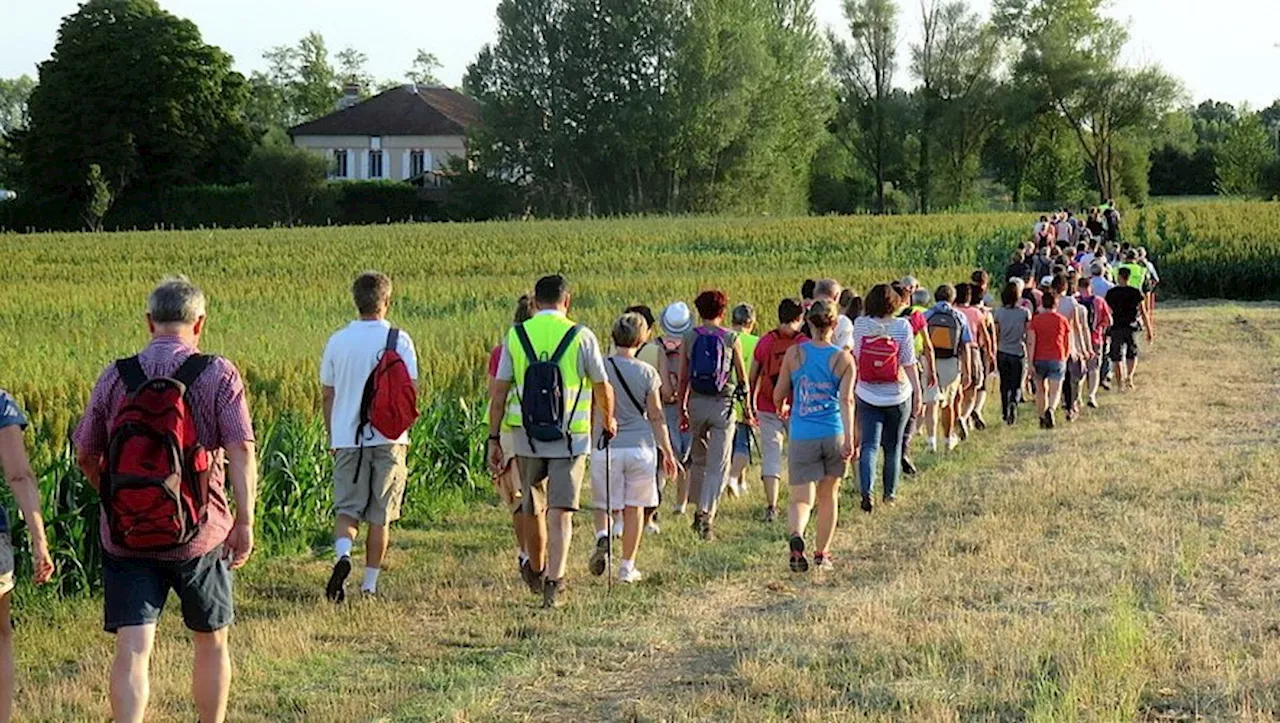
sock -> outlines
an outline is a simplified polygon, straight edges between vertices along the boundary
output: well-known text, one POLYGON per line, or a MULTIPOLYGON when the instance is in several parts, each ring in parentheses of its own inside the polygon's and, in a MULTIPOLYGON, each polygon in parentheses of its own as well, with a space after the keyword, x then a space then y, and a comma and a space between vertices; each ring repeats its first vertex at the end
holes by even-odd
POLYGON ((350 558, 353 542, 350 538, 341 537, 336 539, 334 544, 335 554, 338 560, 344 557, 350 558))
POLYGON ((595 534, 597 541, 601 539, 605 538, 609 536, 609 529, 607 528, 604 530, 597 530, 595 534))
POLYGON ((365 567, 364 580, 362 586, 362 591, 373 592, 377 592, 377 583, 380 572, 380 569, 376 568, 365 567))
POLYGON ((518 563, 522 565, 529 562, 530 558, 525 551, 521 550, 518 554, 518 563))
POLYGON ((634 560, 623 559, 620 565, 619 572, 625 572, 629 570, 634 569, 634 560))

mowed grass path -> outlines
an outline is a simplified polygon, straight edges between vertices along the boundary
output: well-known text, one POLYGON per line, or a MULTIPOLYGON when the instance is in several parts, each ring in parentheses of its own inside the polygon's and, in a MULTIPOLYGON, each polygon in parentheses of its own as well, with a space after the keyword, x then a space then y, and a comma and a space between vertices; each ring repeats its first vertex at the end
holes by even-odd
MULTIPOLYGON (((329 558, 257 560, 240 579, 231 721, 515 720, 750 721, 797 720, 1064 720, 1269 719, 1280 712, 1280 371, 1280 307, 1231 305, 1160 309, 1158 343, 1143 360, 1136 392, 1103 394, 1103 409, 1049 434, 1037 429, 1031 414, 1014 429, 994 429, 940 460, 917 451, 925 471, 906 483, 899 506, 866 517, 848 497, 836 544, 837 570, 823 578, 786 573, 784 527, 757 523, 759 495, 727 504, 716 544, 697 543, 681 518, 667 517, 664 534, 647 540, 639 563, 647 581, 606 595, 603 581, 586 575, 590 518, 579 515, 567 608, 542 612, 516 578, 507 521, 495 507, 478 508, 445 524, 399 533, 384 578, 385 600, 333 608, 319 599, 329 558)), ((49 612, 19 611, 20 713, 25 720, 104 720, 110 639, 98 631, 98 603, 84 600, 49 612)), ((153 664, 153 719, 194 720, 187 693, 190 648, 171 606, 153 664)))

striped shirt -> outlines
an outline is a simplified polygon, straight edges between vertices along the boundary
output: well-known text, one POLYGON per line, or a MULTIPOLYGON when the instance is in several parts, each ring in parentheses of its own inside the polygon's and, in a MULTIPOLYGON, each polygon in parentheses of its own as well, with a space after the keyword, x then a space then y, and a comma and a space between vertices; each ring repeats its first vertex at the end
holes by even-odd
MULTIPOLYGON (((853 329, 853 351, 855 359, 860 356, 863 343, 866 339, 886 335, 894 339, 899 347, 898 358, 900 370, 915 364, 916 359, 911 327, 906 319, 898 318, 883 320, 862 316, 855 321, 853 329)), ((898 383, 867 383, 859 380, 854 391, 858 398, 871 405, 885 407, 898 405, 909 400, 912 394, 912 387, 905 373, 900 373, 898 383)))
MULTIPOLYGON (((227 445, 254 441, 254 435, 243 382, 236 367, 225 359, 217 358, 190 388, 188 395, 200 443, 214 455, 207 521, 193 541, 177 549, 158 553, 139 553, 123 549, 112 543, 104 513, 100 514, 100 535, 104 551, 115 557, 179 561, 202 557, 222 545, 232 526, 232 517, 227 501, 222 449, 227 445)), ((73 435, 73 443, 82 454, 100 458, 105 452, 110 427, 125 398, 126 388, 113 363, 100 376, 92 392, 86 413, 73 435)), ((150 379, 173 374, 196 350, 175 337, 159 335, 139 355, 140 364, 150 379)))

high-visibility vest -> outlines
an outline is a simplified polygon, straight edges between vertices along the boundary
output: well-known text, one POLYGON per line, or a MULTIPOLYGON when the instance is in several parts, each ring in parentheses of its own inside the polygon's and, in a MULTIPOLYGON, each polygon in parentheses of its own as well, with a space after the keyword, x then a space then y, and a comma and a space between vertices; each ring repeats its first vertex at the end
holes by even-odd
MULTIPOLYGON (((578 359, 582 336, 578 334, 559 363, 565 387, 564 391, 565 417, 570 420, 569 432, 574 435, 586 435, 590 433, 590 413, 592 401, 591 385, 586 378, 579 374, 578 359)), ((539 314, 522 324, 535 352, 541 358, 550 359, 568 331, 576 325, 562 314, 539 314)), ((507 348, 512 360, 514 385, 518 393, 509 395, 503 424, 513 429, 524 427, 520 400, 524 379, 530 364, 514 328, 508 333, 507 348)))
POLYGON ((1148 269, 1142 264, 1130 262, 1121 263, 1118 268, 1128 268, 1130 271, 1130 286, 1142 290, 1144 281, 1148 273, 1148 269))

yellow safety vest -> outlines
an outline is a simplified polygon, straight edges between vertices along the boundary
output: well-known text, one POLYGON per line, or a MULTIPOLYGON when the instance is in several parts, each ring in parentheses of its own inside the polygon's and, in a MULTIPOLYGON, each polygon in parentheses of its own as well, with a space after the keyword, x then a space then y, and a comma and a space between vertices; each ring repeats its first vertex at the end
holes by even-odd
MULTIPOLYGON (((590 415, 592 400, 591 386, 587 379, 579 374, 578 363, 582 334, 579 334, 570 345, 559 364, 565 387, 565 417, 570 420, 569 431, 571 435, 588 435, 590 431, 590 415)), ((576 324, 560 314, 539 314, 522 324, 539 359, 549 359, 568 332, 576 324)), ((526 355, 513 326, 507 337, 507 349, 512 361, 514 385, 517 392, 522 393, 524 378, 531 362, 526 355)), ((519 393, 509 395, 503 424, 513 429, 524 427, 519 393)))

